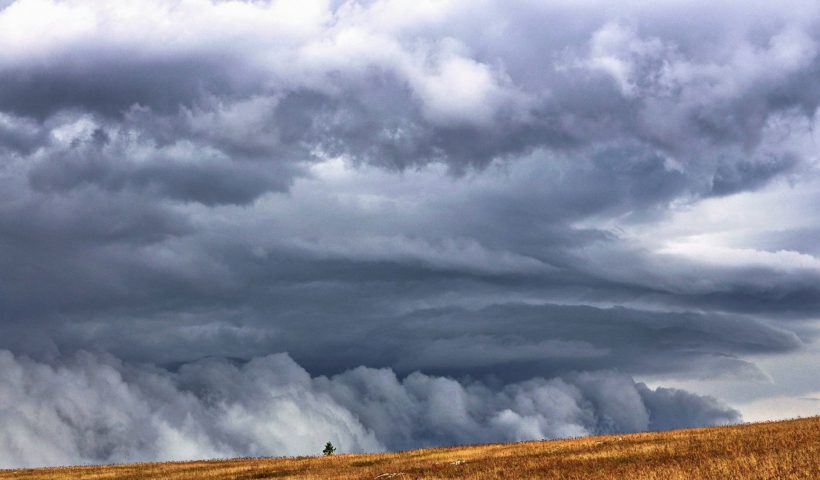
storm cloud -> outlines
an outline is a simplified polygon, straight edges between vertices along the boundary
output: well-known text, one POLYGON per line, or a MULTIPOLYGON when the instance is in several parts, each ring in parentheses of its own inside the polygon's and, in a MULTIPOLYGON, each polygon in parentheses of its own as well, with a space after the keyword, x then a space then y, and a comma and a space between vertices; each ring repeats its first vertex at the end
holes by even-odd
MULTIPOLYGON (((720 423, 738 420, 743 407, 779 394, 802 399, 820 388, 805 364, 817 361, 820 306, 820 183, 815 136, 820 88, 820 6, 810 1, 726 3, 697 1, 642 2, 416 1, 180 1, 108 2, 21 0, 0 3, 0 343, 9 370, 0 387, 65 430, 42 458, 30 446, 53 434, 47 422, 21 426, 2 440, 11 465, 23 465, 236 455, 309 453, 329 435, 351 450, 382 450, 437 444, 521 439, 720 423), (438 392, 451 390, 464 398, 464 411, 433 420, 438 392), (244 397, 265 398, 273 387, 300 393, 277 411, 244 397), (738 410, 671 386, 715 392, 738 410), (126 442, 114 418, 145 430, 126 442), (89 414, 116 396, 109 420, 89 414), (252 419, 264 419, 265 431, 240 432, 252 419), (177 452, 154 446, 176 439, 189 446, 177 452), (74 398, 77 381, 92 385, 87 395, 74 398), (176 413, 189 408, 196 415, 184 426, 176 413), (298 440, 281 441, 282 429, 301 432, 298 440), (235 408, 233 413, 216 409, 212 396, 235 408), (227 393, 231 375, 244 379, 227 393), (252 371, 273 382, 254 381, 252 371)), ((20 416, 14 409, 0 413, 0 431, 20 416)), ((757 419, 779 414, 748 410, 757 419)))
POLYGON ((312 455, 328 438, 346 452, 371 451, 481 441, 515 441, 735 422, 740 414, 712 398, 669 389, 653 390, 623 374, 611 372, 590 372, 549 380, 538 378, 493 389, 477 382, 462 384, 452 379, 415 373, 401 380, 389 369, 358 368, 330 377, 312 377, 284 353, 257 358, 240 367, 223 360, 205 360, 180 366, 174 373, 148 366, 127 365, 111 357, 82 352, 47 365, 2 350, 0 364, 4 372, 0 418, 4 426, 0 439, 1 467, 64 464, 74 462, 104 463, 162 459, 178 460, 246 455, 312 455))

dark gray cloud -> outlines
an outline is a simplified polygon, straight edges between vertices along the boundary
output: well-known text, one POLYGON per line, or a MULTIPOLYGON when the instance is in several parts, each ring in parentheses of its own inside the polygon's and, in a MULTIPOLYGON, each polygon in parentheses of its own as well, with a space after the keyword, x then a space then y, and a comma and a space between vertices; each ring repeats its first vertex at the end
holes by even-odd
MULTIPOLYGON (((569 404, 595 413, 623 407, 629 421, 583 418, 583 432, 661 428, 732 420, 721 406, 686 393, 642 386, 624 375, 663 381, 727 381, 774 385, 788 375, 762 367, 766 358, 800 358, 815 350, 820 293, 816 205, 820 195, 815 141, 820 8, 812 2, 752 3, 743 9, 706 2, 619 3, 350 1, 188 2, 0 2, 0 346, 13 352, 10 362, 41 371, 79 350, 90 351, 86 375, 109 369, 162 385, 143 392, 151 415, 166 401, 203 402, 198 389, 182 385, 182 371, 203 368, 207 390, 217 389, 219 373, 230 366, 195 367, 197 359, 226 357, 240 363, 286 351, 310 373, 296 375, 340 403, 338 423, 358 425, 346 439, 364 449, 517 438, 512 432, 565 435, 509 403, 547 384, 573 390, 569 404), (390 380, 396 401, 428 383, 475 393, 469 411, 476 424, 415 432, 416 417, 372 417, 348 398, 376 389, 377 377, 390 380), (607 404, 606 387, 629 390, 625 405, 607 404), (507 408, 514 412, 494 426, 488 419, 507 408), (387 421, 402 425, 397 437, 387 436, 387 421), (127 366, 132 362, 160 365, 153 370, 127 366)), ((13 447, 24 463, 153 458, 148 444, 161 428, 123 447, 70 444, 53 457, 32 457, 25 446, 13 447)), ((179 456, 254 454, 257 440, 218 431, 179 456)), ((818 385, 789 386, 789 392, 812 392, 818 385)), ((248 418, 269 413, 251 408, 237 411, 248 418)))
POLYGON ((261 164, 250 159, 234 159, 218 151, 193 144, 186 144, 160 149, 136 142, 126 134, 115 137, 98 128, 87 139, 77 139, 64 148, 56 149, 29 171, 29 183, 34 191, 53 194, 81 189, 85 187, 94 187, 114 193, 126 190, 149 196, 187 202, 198 202, 206 205, 229 204, 247 204, 268 191, 286 189, 297 169, 293 167, 261 164), (141 156, 139 150, 148 148, 150 157, 134 159, 133 156, 141 156))
MULTIPOLYGON (((312 372, 329 374, 360 365, 391 367, 403 376, 418 370, 435 374, 519 381, 538 375, 557 375, 575 370, 617 368, 637 374, 661 374, 682 378, 763 378, 763 374, 743 356, 798 351, 804 344, 794 332, 751 318, 711 314, 681 314, 623 309, 602 309, 580 306, 501 304, 474 311, 461 308, 427 309, 403 315, 389 315, 386 309, 366 308, 334 297, 333 292, 318 289, 305 293, 290 289, 291 295, 326 298, 327 305, 316 304, 306 309, 301 298, 293 299, 276 309, 252 306, 251 300, 234 310, 202 310, 170 315, 149 315, 119 319, 106 316, 89 322, 72 317, 52 333, 63 342, 83 348, 117 351, 131 358, 176 364, 180 358, 194 358, 205 353, 244 358, 287 348, 297 360, 312 372), (131 333, 126 340, 119 334, 124 329, 131 333)), ((7 342, 20 347, 23 339, 10 333, 7 342)))
MULTIPOLYGON (((193 4, 175 9, 151 1, 140 8, 147 14, 190 24, 192 37, 179 38, 168 25, 154 26, 154 36, 146 40, 136 33, 147 20, 126 16, 122 25, 113 24, 110 11, 92 9, 88 14, 104 25, 99 30, 56 26, 65 36, 62 42, 33 36, 20 40, 10 33, 2 40, 17 43, 19 52, 3 59, 1 110, 44 120, 64 110, 85 111, 119 123, 135 105, 152 113, 154 124, 173 125, 174 135, 148 124, 144 133, 175 143, 191 137, 223 148, 238 147, 253 126, 256 139, 269 137, 260 154, 280 158, 287 149, 295 162, 314 160, 317 154, 352 156, 355 160, 401 168, 440 160, 457 170, 545 147, 563 149, 599 142, 636 140, 716 177, 720 194, 739 181, 755 182, 774 173, 756 159, 742 158, 748 177, 732 175, 714 159, 720 148, 756 147, 770 118, 786 111, 812 116, 820 96, 814 80, 817 70, 814 7, 801 3, 802 18, 760 6, 746 16, 727 15, 720 24, 670 26, 681 6, 618 12, 579 6, 517 4, 510 9, 488 4, 477 7, 456 2, 425 12, 423 7, 410 8, 420 16, 399 20, 400 3, 383 2, 356 7, 349 3, 327 10, 320 4, 305 8, 303 14, 286 22, 281 16, 292 7, 286 2, 238 6, 228 14, 229 2, 214 4, 202 1, 198 12, 193 4), (583 19, 559 29, 524 28, 536 19, 549 26, 567 16, 583 19), (766 23, 757 16, 774 14, 766 23), (704 28, 712 39, 703 43, 704 28)), ((29 22, 33 31, 48 28, 50 18, 31 20, 33 7, 22 2, 4 11, 5 22, 29 22)), ((63 4, 64 14, 85 14, 77 4, 63 4)))

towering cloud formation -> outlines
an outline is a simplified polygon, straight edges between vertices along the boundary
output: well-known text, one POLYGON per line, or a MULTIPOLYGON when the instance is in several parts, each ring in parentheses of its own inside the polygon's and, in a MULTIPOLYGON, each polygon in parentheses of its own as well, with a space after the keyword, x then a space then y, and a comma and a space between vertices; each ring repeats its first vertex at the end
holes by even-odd
MULTIPOLYGON (((0 347, 10 351, 3 360, 22 377, 0 377, 0 389, 22 397, 9 405, 41 413, 2 438, 16 464, 154 458, 163 439, 191 447, 167 456, 308 452, 330 435, 358 449, 402 448, 422 444, 534 437, 722 422, 737 418, 714 403, 677 390, 652 390, 630 379, 718 394, 740 408, 777 394, 800 400, 820 390, 815 374, 800 366, 817 362, 820 303, 820 183, 815 135, 820 94, 820 7, 815 1, 747 2, 742 7, 706 1, 622 2, 442 1, 399 0, 143 1, 17 0, 0 4, 0 347), (303 393, 279 407, 315 413, 285 415, 252 400, 272 386, 247 377, 259 367, 279 389, 303 393), (437 392, 450 390, 465 400, 463 409, 433 420, 437 392), (277 442, 283 428, 303 433, 305 441, 277 442), (197 360, 229 357, 245 367, 228 376, 229 364, 197 360), (56 441, 49 457, 38 457, 31 444, 56 441), (88 416, 95 404, 110 406, 110 418, 88 416), (123 425, 144 430, 121 442, 123 425), (305 371, 281 357, 266 357, 286 351, 305 371)), ((0 432, 27 416, 0 415, 0 432)))
POLYGON ((738 413, 711 398, 668 389, 652 390, 622 374, 607 372, 577 374, 564 379, 535 379, 494 389, 477 382, 461 383, 451 379, 415 373, 400 381, 390 369, 357 368, 335 376, 313 378, 285 354, 257 358, 240 367, 217 359, 182 365, 174 372, 124 364, 112 357, 82 353, 50 364, 40 363, 2 351, 0 361, 5 378, 1 386, 0 421, 4 427, 0 436, 0 467, 65 464, 75 462, 115 462, 162 459, 187 459, 250 455, 288 455, 315 454, 328 439, 348 453, 469 442, 537 439, 731 422, 738 420, 738 413))

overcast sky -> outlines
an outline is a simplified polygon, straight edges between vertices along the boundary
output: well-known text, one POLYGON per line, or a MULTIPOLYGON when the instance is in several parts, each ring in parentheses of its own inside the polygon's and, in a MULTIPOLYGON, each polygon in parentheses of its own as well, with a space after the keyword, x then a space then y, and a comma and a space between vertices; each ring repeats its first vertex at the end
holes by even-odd
POLYGON ((820 95, 820 4, 812 0, 779 2, 450 0, 106 1, 2 0, 0 15, 0 467, 253 455, 316 454, 329 439, 342 451, 380 451, 444 444, 532 439, 725 423, 820 414, 820 161, 815 133, 820 95))

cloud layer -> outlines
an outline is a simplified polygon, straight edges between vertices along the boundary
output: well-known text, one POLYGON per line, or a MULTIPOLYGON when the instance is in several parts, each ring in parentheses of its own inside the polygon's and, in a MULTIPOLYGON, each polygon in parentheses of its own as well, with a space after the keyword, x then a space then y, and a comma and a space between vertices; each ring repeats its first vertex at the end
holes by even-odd
MULTIPOLYGON (((653 2, 410 1, 406 0, 141 1, 0 0, 0 348, 10 350, 9 365, 54 375, 119 376, 123 391, 101 385, 90 405, 112 395, 143 403, 144 418, 169 419, 158 412, 188 401, 200 414, 189 431, 172 423, 168 435, 193 435, 180 457, 256 452, 292 452, 276 442, 205 427, 208 415, 231 422, 186 384, 184 370, 207 368, 208 390, 219 391, 216 374, 228 365, 202 367, 199 358, 228 358, 253 366, 273 352, 286 352, 300 365, 294 387, 304 385, 343 444, 389 449, 421 444, 518 438, 510 433, 564 434, 514 402, 516 391, 530 399, 538 385, 568 394, 572 404, 596 418, 608 408, 584 378, 601 374, 601 384, 631 391, 630 408, 647 408, 651 419, 614 424, 625 430, 712 422, 708 407, 687 409, 688 394, 642 387, 627 375, 654 386, 686 381, 739 403, 763 405, 773 395, 804 396, 820 388, 806 366, 817 362, 820 309, 820 173, 815 137, 820 89, 820 7, 813 1, 748 2, 742 7, 698 0, 653 2), (392 410, 421 379, 483 399, 464 411, 471 426, 388 435, 381 420, 355 408, 384 375, 398 392, 374 411, 400 426, 405 420, 392 410), (490 419, 503 414, 508 424, 491 426, 490 419)), ((152 457, 143 443, 162 434, 158 426, 123 449, 70 442, 40 461, 24 444, 14 448, 22 463, 152 457)), ((52 418, 70 431, 85 415, 80 407, 52 418)), ((272 413, 227 397, 245 419, 272 413)), ((559 421, 582 432, 602 431, 597 420, 559 421)), ((37 388, 24 396, 31 402, 51 400, 37 388)), ((303 419, 313 432, 321 421, 303 419)))
POLYGON ((315 454, 328 439, 345 452, 372 451, 469 442, 513 441, 733 422, 739 419, 738 413, 712 398, 671 389, 651 389, 623 374, 604 371, 548 380, 538 378, 493 389, 479 382, 460 383, 452 379, 415 373, 400 381, 390 369, 357 368, 332 377, 312 377, 284 353, 256 358, 240 367, 223 360, 206 360, 181 366, 175 371, 124 364, 113 357, 81 353, 47 365, 0 350, 0 365, 4 373, 0 410, 0 451, 3 467, 119 462, 164 459, 189 459, 240 456, 315 454))

